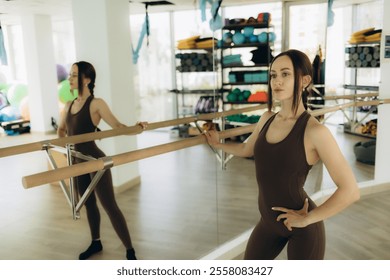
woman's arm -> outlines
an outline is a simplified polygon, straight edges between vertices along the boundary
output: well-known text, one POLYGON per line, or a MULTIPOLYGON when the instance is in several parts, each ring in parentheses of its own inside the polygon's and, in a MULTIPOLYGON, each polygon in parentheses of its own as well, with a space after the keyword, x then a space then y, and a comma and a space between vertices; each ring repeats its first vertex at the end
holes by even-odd
POLYGON ((360 192, 354 175, 350 166, 343 155, 336 141, 330 131, 323 125, 317 124, 309 135, 319 157, 324 164, 337 188, 336 190, 326 202, 307 214, 307 223, 310 224, 326 219, 338 213, 360 198, 360 192))
POLYGON ((126 125, 122 124, 114 115, 107 104, 103 99, 98 98, 94 98, 93 102, 91 104, 91 110, 92 120, 95 126, 97 126, 102 118, 110 127, 115 128, 126 127, 126 125))
POLYGON ((58 137, 65 137, 67 134, 66 127, 66 123, 65 121, 66 115, 69 109, 70 103, 71 102, 67 102, 64 107, 61 113, 60 120, 57 130, 57 133, 58 137))
MULTIPOLYGON (((119 121, 112 112, 107 104, 104 100, 99 98, 95 98, 91 105, 92 120, 95 126, 97 126, 102 118, 109 126, 111 126, 113 129, 122 127, 126 127, 128 126, 124 124, 119 121)), ((136 124, 140 126, 144 129, 147 127, 148 123, 146 122, 137 122, 136 124)))
POLYGON ((255 142, 256 142, 258 135, 261 129, 265 123, 274 113, 266 111, 261 117, 254 130, 248 138, 246 142, 242 143, 220 143, 219 136, 217 132, 212 130, 205 132, 205 134, 209 144, 216 149, 220 149, 227 153, 235 156, 244 157, 248 157, 253 156, 255 142))

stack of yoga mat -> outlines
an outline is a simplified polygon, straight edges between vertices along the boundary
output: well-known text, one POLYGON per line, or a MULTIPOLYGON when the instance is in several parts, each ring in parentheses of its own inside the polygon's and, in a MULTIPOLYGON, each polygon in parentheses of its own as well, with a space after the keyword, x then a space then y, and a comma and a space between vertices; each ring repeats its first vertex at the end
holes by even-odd
POLYGON ((239 66, 243 65, 243 63, 241 59, 241 54, 235 54, 231 55, 227 55, 223 57, 223 65, 226 66, 239 66))
POLYGON ((177 45, 177 49, 181 50, 196 49, 211 49, 216 46, 217 40, 214 38, 209 38, 211 37, 204 38, 200 38, 199 34, 198 36, 194 36, 181 40, 179 40, 177 45))
POLYGON ((178 53, 175 57, 180 60, 180 64, 176 67, 179 72, 202 72, 213 71, 213 55, 211 52, 203 53, 191 52, 193 53, 178 53))
POLYGON ((259 121, 260 117, 260 115, 250 115, 242 114, 238 114, 236 115, 231 115, 226 117, 227 120, 233 122, 253 123, 257 123, 259 121))
POLYGON ((266 70, 259 70, 255 71, 233 71, 229 72, 228 76, 229 80, 229 83, 266 83, 268 80, 268 71, 266 70))
POLYGON ((381 29, 377 29, 377 30, 373 27, 371 28, 369 28, 358 31, 353 33, 350 38, 349 43, 351 44, 368 43, 379 42, 381 39, 381 35, 382 31, 381 29))
POLYGON ((348 55, 348 57, 346 61, 346 67, 379 67, 380 65, 380 48, 379 43, 378 45, 368 46, 357 46, 348 47, 344 50, 348 55))

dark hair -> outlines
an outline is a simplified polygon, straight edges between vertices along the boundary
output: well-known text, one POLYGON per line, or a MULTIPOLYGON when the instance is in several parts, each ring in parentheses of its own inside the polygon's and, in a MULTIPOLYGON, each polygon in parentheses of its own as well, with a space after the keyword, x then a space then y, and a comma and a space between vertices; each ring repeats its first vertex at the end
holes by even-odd
MULTIPOLYGON (((288 56, 291 60, 293 65, 294 75, 294 89, 293 96, 292 109, 296 114, 301 96, 300 88, 301 78, 304 76, 308 75, 312 78, 313 74, 312 65, 309 59, 306 54, 298 50, 290 49, 275 56, 270 65, 270 71, 272 66, 276 59, 282 56, 288 56)), ((311 89, 312 79, 310 84, 303 89, 302 96, 302 100, 306 110, 307 108, 307 98, 310 93, 311 89)), ((273 106, 272 95, 272 89, 270 85, 272 79, 269 79, 268 84, 268 110, 271 111, 273 106)))
POLYGON ((95 85, 96 73, 94 66, 88 62, 84 61, 78 61, 80 62, 76 62, 73 64, 78 66, 78 89, 81 94, 82 94, 83 87, 82 78, 88 78, 92 81, 87 85, 92 95, 93 95, 95 85))

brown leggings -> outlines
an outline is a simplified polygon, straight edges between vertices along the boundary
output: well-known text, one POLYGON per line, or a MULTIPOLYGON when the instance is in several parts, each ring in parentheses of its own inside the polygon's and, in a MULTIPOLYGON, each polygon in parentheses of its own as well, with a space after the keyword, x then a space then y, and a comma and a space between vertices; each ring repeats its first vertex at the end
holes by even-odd
POLYGON ((284 228, 284 224, 280 222, 265 222, 262 218, 254 229, 248 241, 244 258, 250 260, 270 260, 274 259, 278 256, 288 242, 287 252, 289 260, 320 260, 324 259, 325 247, 325 232, 323 222, 312 224, 304 228, 293 228, 292 232, 280 228, 281 224, 284 228))
MULTIPOLYGON (((95 189, 85 203, 90 230, 92 239, 95 240, 100 238, 100 213, 97 204, 95 193, 96 193, 103 207, 108 215, 113 227, 126 249, 131 249, 132 245, 130 236, 126 221, 116 202, 114 194, 111 174, 110 170, 106 170, 96 186, 95 189)), ((91 182, 91 177, 95 174, 85 174, 77 177, 76 181, 79 191, 81 197, 91 182)))

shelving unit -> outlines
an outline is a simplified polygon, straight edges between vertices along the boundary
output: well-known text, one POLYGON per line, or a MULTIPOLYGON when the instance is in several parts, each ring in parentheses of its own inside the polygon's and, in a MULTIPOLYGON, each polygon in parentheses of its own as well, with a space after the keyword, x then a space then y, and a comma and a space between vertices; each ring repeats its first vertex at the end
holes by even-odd
MULTIPOLYGON (((350 72, 345 76, 349 76, 349 81, 344 85, 344 89, 349 93, 352 93, 354 97, 352 101, 360 101, 375 100, 379 90, 378 82, 379 84, 380 48, 379 42, 371 42, 369 43, 360 43, 349 45, 345 48, 346 58, 346 70, 350 72)), ((375 120, 376 106, 370 106, 366 108, 353 106, 355 107, 348 108, 349 116, 344 114, 347 118, 347 122, 344 123, 344 132, 372 138, 376 138, 376 125, 372 126, 372 124, 375 120), (369 125, 375 130, 365 128, 369 125)))
MULTIPOLYGON (((218 77, 218 71, 217 62, 212 49, 205 49, 198 48, 194 49, 177 50, 175 55, 176 59, 176 76, 175 74, 177 88, 170 91, 175 94, 176 102, 176 106, 177 118, 187 117, 205 113, 217 112, 221 106, 221 96, 219 88, 219 85, 215 86, 215 82, 218 77)), ((179 126, 179 135, 185 137, 192 133, 183 132, 184 128, 188 130, 188 125, 182 129, 179 126)))
POLYGON ((189 116, 192 116, 198 113, 206 113, 218 110, 218 95, 219 91, 214 89, 215 87, 214 83, 216 76, 215 61, 215 57, 211 49, 188 49, 184 50, 177 50, 176 55, 176 80, 177 88, 170 91, 176 95, 177 113, 177 118, 189 116), (216 99, 211 102, 215 105, 201 112, 196 112, 196 99, 200 96, 206 96, 210 98, 216 99))
MULTIPOLYGON (((219 46, 220 51, 221 69, 221 84, 222 102, 223 110, 229 110, 243 105, 247 106, 251 104, 264 104, 267 102, 268 68, 272 59, 273 43, 274 38, 273 27, 267 23, 252 23, 250 24, 231 24, 227 25, 222 28, 222 42, 219 46), (263 96, 260 99, 252 98, 256 92, 257 96, 263 96), (252 58, 248 57, 252 54, 252 58)), ((221 125, 224 129, 227 126, 236 126, 249 124, 244 122, 230 121, 226 119, 221 119, 221 125)), ((241 137, 240 141, 244 140, 241 137)))

